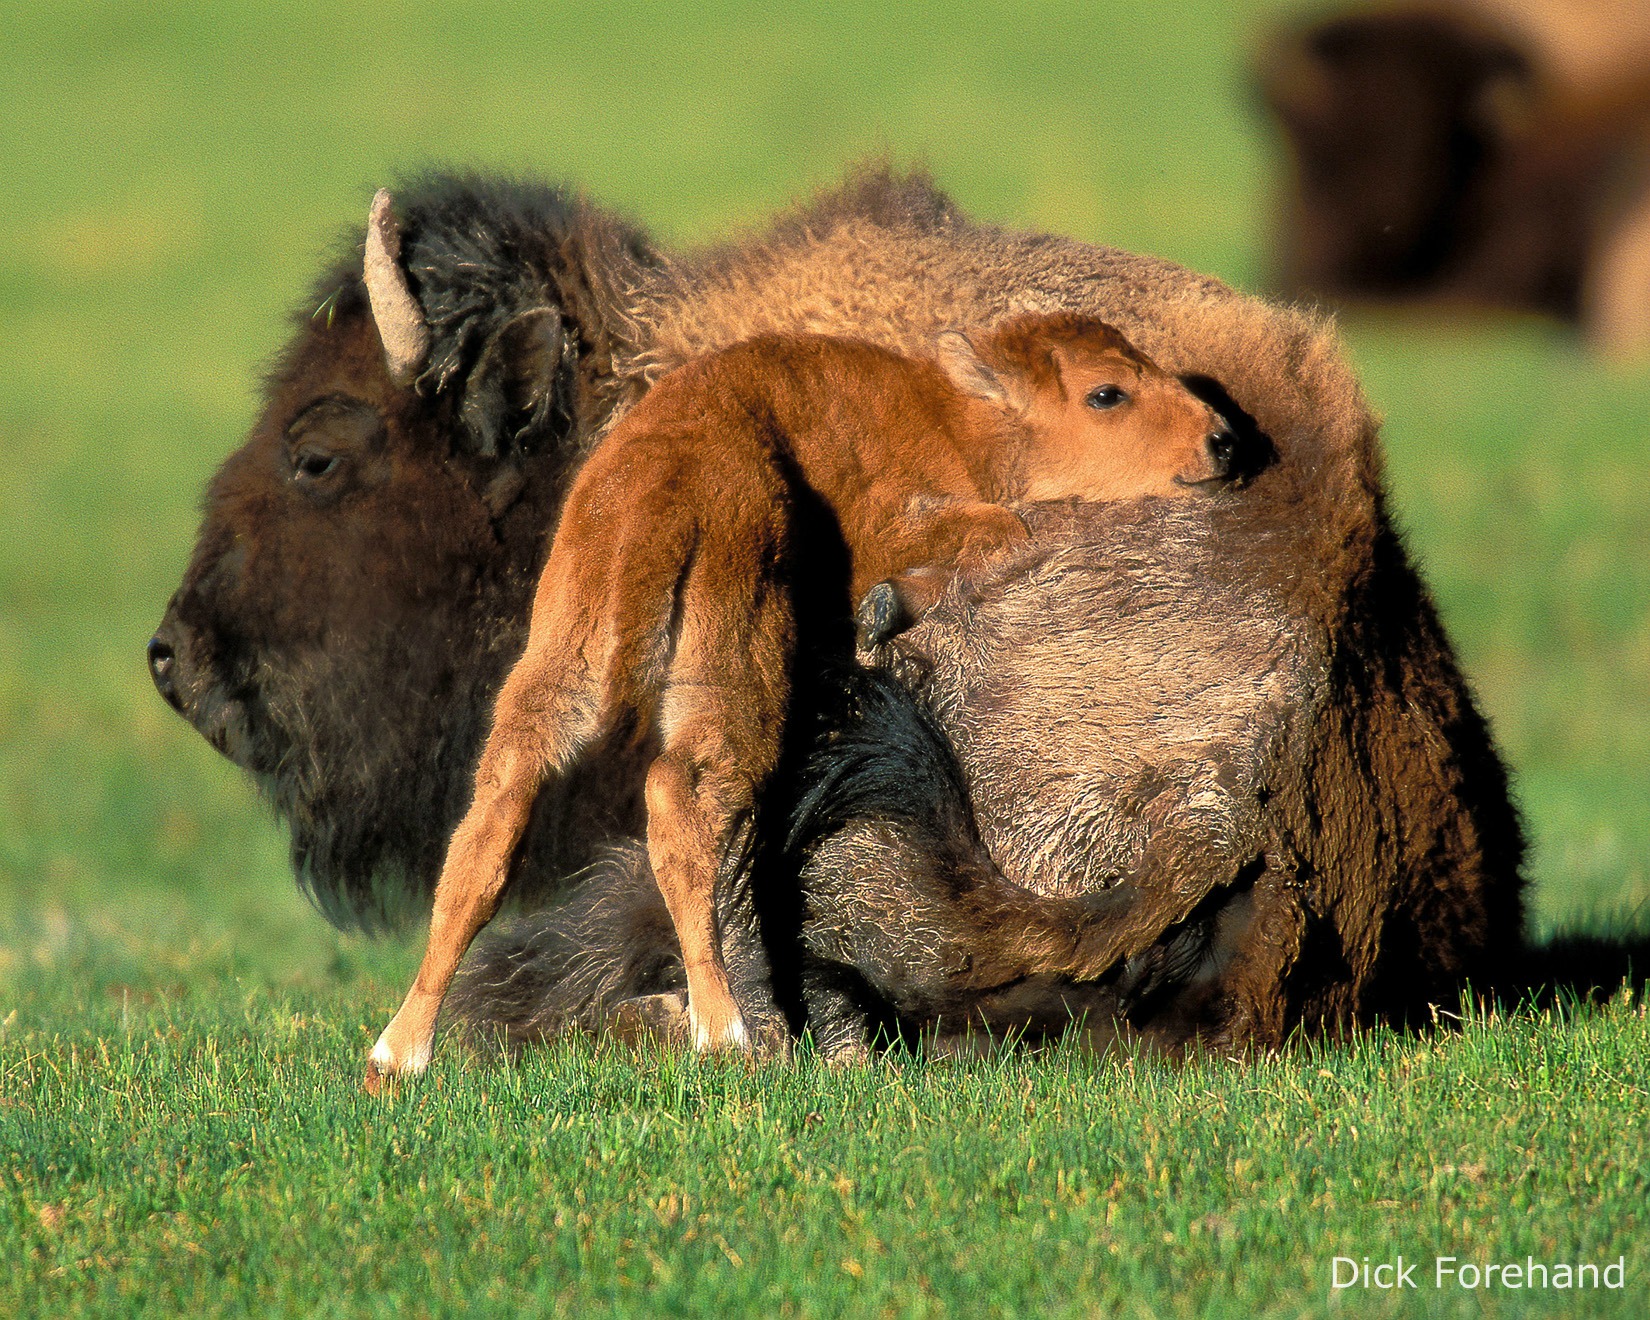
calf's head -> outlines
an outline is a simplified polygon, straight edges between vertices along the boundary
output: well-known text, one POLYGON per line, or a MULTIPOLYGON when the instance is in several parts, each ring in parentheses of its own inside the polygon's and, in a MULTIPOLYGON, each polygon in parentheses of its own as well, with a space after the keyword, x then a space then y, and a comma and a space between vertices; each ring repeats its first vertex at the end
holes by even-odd
POLYGON ((960 387, 1005 409, 1019 421, 1030 440, 1018 456, 1017 496, 1030 501, 1076 497, 1100 501, 1148 496, 1175 496, 1215 489, 1245 475, 1249 457, 1225 419, 1176 377, 1164 371, 1109 324, 1073 313, 1015 317, 974 341, 954 330, 939 337, 941 364, 960 387))
POLYGON ((419 891, 436 868, 486 719, 490 692, 518 650, 544 539, 581 438, 610 406, 611 294, 650 260, 639 236, 557 191, 439 178, 414 186, 395 221, 387 196, 375 201, 363 262, 359 254, 326 276, 268 381, 262 415, 210 484, 196 550, 149 646, 149 666, 160 694, 224 754, 253 773, 290 825, 297 874, 334 921, 370 923, 390 915, 385 898, 419 891))

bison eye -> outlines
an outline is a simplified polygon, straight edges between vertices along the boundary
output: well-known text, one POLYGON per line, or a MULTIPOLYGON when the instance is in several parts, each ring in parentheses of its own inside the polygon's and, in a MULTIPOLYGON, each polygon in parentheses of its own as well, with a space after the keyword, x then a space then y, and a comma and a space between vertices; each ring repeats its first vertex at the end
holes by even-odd
POLYGON ((295 454, 292 461, 294 481, 318 481, 330 475, 337 470, 341 462, 339 456, 323 452, 312 451, 295 454))
POLYGON ((360 401, 341 396, 326 396, 305 407, 287 427, 283 449, 284 476, 311 499, 328 502, 342 495, 381 455, 386 436, 383 420, 376 410, 360 401))
POLYGON ((1088 407, 1098 410, 1108 410, 1127 402, 1129 398, 1128 394, 1116 385, 1101 385, 1090 392, 1085 400, 1088 407))

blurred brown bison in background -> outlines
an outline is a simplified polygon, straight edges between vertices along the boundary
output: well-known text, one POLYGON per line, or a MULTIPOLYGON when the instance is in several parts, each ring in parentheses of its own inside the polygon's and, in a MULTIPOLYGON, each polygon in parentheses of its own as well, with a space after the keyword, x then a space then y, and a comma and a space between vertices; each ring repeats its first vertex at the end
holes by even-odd
POLYGON ((1261 87, 1290 148, 1292 180, 1279 243, 1283 282, 1289 289, 1347 298, 1419 298, 1532 310, 1578 321, 1596 346, 1618 356, 1650 351, 1650 8, 1635 0, 1559 3, 1554 0, 1437 0, 1433 3, 1356 8, 1271 39, 1260 61, 1261 87))
MULTIPOLYGON (((927 624, 893 668, 911 687, 850 673, 842 702, 760 832, 772 843, 727 903, 775 956, 773 989, 793 1018, 851 1042, 883 1011, 902 1022, 1032 1020, 1013 995, 1012 949, 1039 895, 1131 886, 1138 915, 1118 928, 1116 973, 1082 989, 1028 987, 1029 1002, 1058 1018, 1086 995, 1162 1039, 1276 1040, 1294 1024, 1323 1029, 1405 1012, 1516 946, 1521 842, 1502 771, 1427 599, 1384 515, 1374 423, 1327 330, 1163 261, 968 223, 927 181, 869 174, 780 223, 768 235, 677 262, 657 255, 635 231, 557 191, 435 179, 399 197, 401 297, 374 315, 353 262, 329 273, 270 385, 266 414, 214 482, 197 552, 150 650, 157 685, 219 748, 250 769, 292 825, 295 869, 334 921, 384 921, 402 899, 428 897, 447 832, 461 813, 494 690, 523 641, 529 595, 571 464, 656 373, 752 334, 827 331, 921 354, 937 331, 1029 311, 1073 310, 1110 320, 1168 370, 1189 374, 1275 446, 1276 462, 1189 527, 1150 506, 1049 532, 1042 559, 927 624), (775 904, 764 871, 805 864, 800 909, 775 904), (1064 684, 1032 700, 1025 655, 1064 684), (970 903, 955 868, 970 867, 991 902, 970 903), (1111 610, 1139 616, 1121 632, 1100 625, 1111 610)), ((528 907, 570 889, 573 903, 480 954, 462 1010, 526 1037, 597 1019, 615 997, 671 988, 677 955, 646 901, 652 881, 631 867, 634 903, 577 882, 581 866, 625 867, 637 828, 637 748, 620 738, 601 767, 536 809, 514 893, 528 907)), ((768 994, 765 958, 730 965, 739 993, 768 994)))

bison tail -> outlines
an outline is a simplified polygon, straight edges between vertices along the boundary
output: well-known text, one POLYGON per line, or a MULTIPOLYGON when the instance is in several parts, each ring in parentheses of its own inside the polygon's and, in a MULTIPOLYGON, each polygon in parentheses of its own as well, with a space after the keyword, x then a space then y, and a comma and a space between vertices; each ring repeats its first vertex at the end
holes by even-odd
POLYGON ((1042 894, 1026 889, 1003 874, 979 832, 962 768, 943 730, 923 703, 886 672, 857 669, 844 682, 842 704, 800 766, 784 845, 813 913, 844 917, 822 942, 815 931, 806 942, 825 946, 883 988, 899 983, 911 993, 905 1008, 984 993, 1025 978, 1055 976, 1090 982, 1114 972, 1124 953, 1123 941, 1138 894, 1128 884, 1077 895, 1042 894), (934 946, 916 959, 848 916, 870 897, 934 946))
POLYGON ((629 1002, 682 993, 686 983, 674 928, 640 846, 616 848, 584 878, 569 898, 559 906, 519 918, 481 939, 448 994, 446 1006, 473 1040, 502 1039, 512 1050, 574 1032, 596 1032, 609 1026, 614 1008, 629 1002))

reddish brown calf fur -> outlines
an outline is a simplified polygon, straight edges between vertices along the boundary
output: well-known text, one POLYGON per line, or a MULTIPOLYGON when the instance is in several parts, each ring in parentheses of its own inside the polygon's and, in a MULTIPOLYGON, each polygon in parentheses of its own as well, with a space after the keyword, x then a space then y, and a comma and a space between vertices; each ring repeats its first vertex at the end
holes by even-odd
MULTIPOLYGON (((1094 500, 1183 495, 1228 477, 1232 443, 1219 417, 1103 322, 1065 314, 1011 319, 974 343, 956 331, 940 336, 938 366, 855 341, 808 336, 756 338, 689 364, 658 383, 598 447, 572 486, 537 593, 527 647, 499 696, 470 811, 455 831, 436 891, 428 949, 406 1000, 372 1052, 367 1084, 428 1066, 439 1005, 472 938, 493 915, 535 798, 548 777, 570 774, 584 750, 631 719, 656 734, 660 751, 646 778, 649 858, 683 948, 696 1047, 748 1047, 750 1037, 722 961, 713 890, 722 861, 780 754, 798 638, 881 580, 920 565, 947 565, 966 573, 1027 534, 1006 501, 1075 497, 1094 500), (821 588, 816 567, 847 550, 845 581, 821 588), (823 534, 804 512, 823 504, 841 530, 823 534)), ((901 578, 921 608, 925 578, 901 578)))

